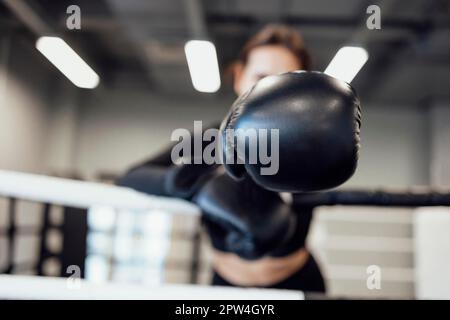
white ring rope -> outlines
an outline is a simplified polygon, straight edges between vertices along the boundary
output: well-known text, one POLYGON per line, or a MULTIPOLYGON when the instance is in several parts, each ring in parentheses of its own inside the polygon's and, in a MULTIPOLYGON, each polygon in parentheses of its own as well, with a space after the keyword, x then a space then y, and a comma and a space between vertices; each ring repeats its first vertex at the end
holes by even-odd
POLYGON ((190 285, 167 285, 151 286, 113 283, 97 284, 79 279, 28 276, 6 275, 0 275, 0 299, 31 299, 44 300, 53 299, 60 300, 79 299, 83 300, 90 299, 103 299, 107 300, 111 299, 156 300, 196 300, 200 299, 225 300, 247 299, 256 300, 300 300, 304 299, 304 294, 300 291, 273 289, 261 289, 190 285))
POLYGON ((26 200, 82 208, 89 208, 95 206, 108 206, 117 209, 140 211, 160 210, 169 213, 199 215, 199 208, 193 204, 183 200, 156 196, 147 195, 133 190, 129 188, 93 182, 88 182, 19 172, 0 170, 0 196, 12 197, 26 200))

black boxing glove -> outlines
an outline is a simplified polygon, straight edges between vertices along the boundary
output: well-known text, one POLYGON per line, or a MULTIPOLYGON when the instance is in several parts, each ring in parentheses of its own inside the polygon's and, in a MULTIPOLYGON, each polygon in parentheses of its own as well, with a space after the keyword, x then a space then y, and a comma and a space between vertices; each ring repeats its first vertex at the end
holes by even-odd
POLYGON ((257 259, 267 255, 278 257, 285 256, 304 246, 305 241, 311 218, 312 209, 304 207, 304 212, 295 212, 290 205, 285 203, 277 193, 264 189, 257 185, 250 178, 245 178, 239 181, 234 180, 226 174, 219 174, 211 179, 202 187, 193 200, 202 210, 203 214, 202 218, 210 236, 214 248, 221 251, 234 253, 245 259, 257 259))
POLYGON ((160 196, 174 197, 189 200, 204 183, 215 170, 215 166, 204 164, 175 164, 168 166, 154 165, 148 164, 132 169, 116 181, 117 185, 128 187, 144 193, 160 196))
POLYGON ((350 178, 356 169, 360 144, 359 138, 361 121, 360 103, 353 88, 347 83, 319 72, 307 72, 301 71, 265 77, 257 83, 247 92, 236 100, 221 126, 221 134, 224 165, 228 173, 237 180, 248 174, 259 185, 270 190, 278 191, 299 192, 324 190, 338 186, 350 178), (269 151, 271 143, 276 146, 276 142, 270 134, 270 130, 275 129, 279 132, 279 147, 271 152, 278 152, 278 171, 273 174, 264 171, 268 166, 259 159, 254 163, 249 155, 253 148, 247 132, 257 130, 268 129, 266 137, 269 146, 264 146, 261 136, 257 136, 258 152, 261 152, 261 144, 269 151))
MULTIPOLYGON (((116 180, 117 185, 128 187, 148 194, 162 196, 175 197, 190 200, 197 191, 216 169, 217 165, 213 164, 209 165, 201 161, 197 164, 193 155, 178 154, 173 160, 172 150, 175 145, 171 145, 150 160, 135 166, 130 169, 123 175, 116 180), (183 161, 188 163, 182 163, 183 161)), ((207 146, 207 142, 203 141, 202 150, 207 146)), ((193 144, 195 140, 195 135, 191 142, 193 144)), ((192 144, 191 148, 194 148, 192 144)))

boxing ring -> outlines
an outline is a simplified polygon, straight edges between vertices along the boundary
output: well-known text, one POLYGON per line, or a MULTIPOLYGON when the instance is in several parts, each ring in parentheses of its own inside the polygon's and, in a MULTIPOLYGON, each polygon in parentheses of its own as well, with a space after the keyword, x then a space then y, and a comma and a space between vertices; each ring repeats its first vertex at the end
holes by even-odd
MULTIPOLYGON (((328 298, 298 291, 265 289, 246 289, 188 284, 160 284, 156 285, 140 284, 128 284, 112 282, 99 283, 77 278, 50 277, 0 274, 0 299, 148 299, 191 299, 218 299, 222 300, 251 299, 256 300, 295 299, 318 299, 328 298)), ((152 211, 158 211, 170 215, 178 215, 199 216, 200 212, 197 206, 184 200, 147 195, 127 188, 100 183, 82 181, 0 170, 0 196, 8 198, 82 209, 69 211, 69 215, 79 217, 86 213, 86 209, 97 207, 108 207, 118 210, 129 210, 150 215, 152 211)), ((370 193, 372 202, 362 201, 362 193, 357 193, 353 200, 333 198, 318 201, 313 195, 300 200, 307 204, 324 204, 332 207, 337 203, 352 203, 384 206, 388 203, 396 203, 402 206, 409 204, 414 208, 422 203, 426 206, 414 209, 414 233, 416 237, 414 248, 417 253, 415 259, 416 298, 450 298, 449 288, 441 284, 450 283, 450 277, 445 270, 450 264, 450 235, 447 231, 450 224, 449 194, 434 194, 431 198, 425 194, 397 194, 383 195, 380 201, 378 193, 370 193), (440 205, 434 208, 428 207, 436 203, 440 205)), ((338 193, 335 197, 343 197, 338 193)))
MULTIPOLYGON (((183 284, 143 285, 116 283, 97 283, 78 278, 66 278, 35 276, 11 275, 0 275, 0 299, 29 299, 33 300, 60 299, 80 299, 84 300, 97 299, 107 300, 112 299, 154 300, 181 299, 207 299, 228 300, 235 299, 272 300, 280 299, 287 300, 295 300, 304 299, 304 294, 299 291, 264 289, 246 289, 183 284)), ((151 214, 151 211, 163 211, 168 214, 179 214, 195 216, 200 214, 199 209, 193 204, 183 200, 147 195, 128 188, 100 183, 82 181, 31 174, 0 170, 0 196, 11 198, 83 209, 106 206, 119 210, 128 210, 151 214)), ((75 211, 73 214, 80 214, 75 211)))

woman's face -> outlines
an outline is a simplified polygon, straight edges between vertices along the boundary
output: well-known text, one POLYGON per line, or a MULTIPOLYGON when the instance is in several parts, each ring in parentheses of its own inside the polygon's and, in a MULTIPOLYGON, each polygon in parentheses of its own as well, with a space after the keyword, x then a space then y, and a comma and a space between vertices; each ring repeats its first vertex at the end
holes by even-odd
POLYGON ((264 45, 251 50, 249 54, 245 65, 240 64, 236 67, 235 74, 234 90, 238 96, 244 93, 250 88, 259 80, 267 76, 278 74, 301 69, 301 65, 296 57, 289 49, 279 45, 264 45))

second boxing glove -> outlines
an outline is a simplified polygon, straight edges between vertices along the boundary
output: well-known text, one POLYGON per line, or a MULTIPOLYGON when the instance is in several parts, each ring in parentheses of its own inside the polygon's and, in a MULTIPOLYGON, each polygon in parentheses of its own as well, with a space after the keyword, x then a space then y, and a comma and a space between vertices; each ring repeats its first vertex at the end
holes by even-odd
POLYGON ((237 182, 225 174, 221 174, 211 179, 202 187, 193 200, 202 209, 204 222, 208 230, 213 245, 217 250, 234 253, 245 259, 257 259, 267 255, 272 256, 285 256, 304 246, 304 242, 308 231, 313 209, 305 207, 302 212, 295 212, 290 205, 284 202, 277 193, 264 189, 257 185, 249 177, 237 182))

